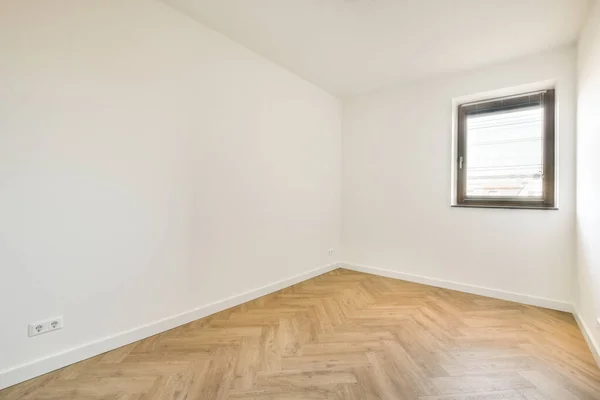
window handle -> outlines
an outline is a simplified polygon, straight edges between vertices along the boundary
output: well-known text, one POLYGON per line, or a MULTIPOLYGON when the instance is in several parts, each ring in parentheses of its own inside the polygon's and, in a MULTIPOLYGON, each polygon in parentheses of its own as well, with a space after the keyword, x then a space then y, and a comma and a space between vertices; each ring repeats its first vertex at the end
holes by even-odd
POLYGON ((463 167, 463 159, 462 155, 459 159, 459 169, 462 169, 463 167))

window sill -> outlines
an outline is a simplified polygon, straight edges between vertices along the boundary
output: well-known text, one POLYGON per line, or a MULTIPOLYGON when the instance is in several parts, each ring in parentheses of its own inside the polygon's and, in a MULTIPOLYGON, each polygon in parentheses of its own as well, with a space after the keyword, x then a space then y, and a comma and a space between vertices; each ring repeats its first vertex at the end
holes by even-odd
POLYGON ((452 204, 451 207, 456 208, 481 208, 504 209, 510 209, 533 210, 558 210, 558 207, 535 206, 517 205, 491 205, 471 204, 473 205, 467 204, 452 204))

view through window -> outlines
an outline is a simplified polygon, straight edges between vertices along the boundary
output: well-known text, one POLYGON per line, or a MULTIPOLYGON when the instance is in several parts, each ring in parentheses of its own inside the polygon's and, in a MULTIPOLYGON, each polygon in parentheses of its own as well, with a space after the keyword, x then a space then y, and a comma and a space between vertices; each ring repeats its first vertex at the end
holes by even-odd
POLYGON ((466 190, 468 196, 497 196, 543 198, 542 176, 543 172, 543 117, 544 109, 540 106, 512 111, 500 112, 469 116, 466 123, 467 133, 467 150, 468 158, 466 190))

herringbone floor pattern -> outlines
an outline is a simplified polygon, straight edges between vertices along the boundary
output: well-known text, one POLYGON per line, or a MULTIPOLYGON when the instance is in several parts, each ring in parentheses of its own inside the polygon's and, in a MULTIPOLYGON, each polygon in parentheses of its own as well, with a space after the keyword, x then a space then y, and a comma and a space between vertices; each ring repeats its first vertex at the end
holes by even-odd
POLYGON ((76 364, 0 392, 2 400, 23 399, 120 399, 392 399, 451 400, 552 400, 600 399, 600 372, 572 316, 564 313, 340 269, 267 296, 76 364))

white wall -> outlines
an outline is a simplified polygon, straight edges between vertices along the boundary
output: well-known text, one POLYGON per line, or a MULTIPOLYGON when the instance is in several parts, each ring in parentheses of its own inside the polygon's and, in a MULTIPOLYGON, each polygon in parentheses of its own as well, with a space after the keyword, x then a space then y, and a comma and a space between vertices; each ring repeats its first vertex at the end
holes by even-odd
POLYGON ((600 330, 595 328, 597 318, 600 318, 600 155, 600 3, 597 2, 582 33, 578 50, 578 102, 577 171, 577 220, 578 274, 576 304, 580 317, 589 333, 595 340, 596 351, 600 353, 600 330))
POLYGON ((340 249, 340 195, 341 105, 336 98, 157 1, 9 0, 0 4, 0 324, 0 371, 76 346, 317 268, 332 262, 328 248, 340 249), (64 330, 28 339, 27 323, 63 314, 64 330))
POLYGON ((570 47, 506 63, 452 75, 443 76, 350 98, 344 101, 343 137, 342 234, 345 261, 352 264, 364 265, 393 271, 539 297, 565 303, 566 307, 571 303, 571 287, 574 270, 575 159, 575 49, 570 47), (453 98, 538 82, 555 79, 559 109, 559 193, 560 207, 559 211, 456 208, 450 208, 453 98))

